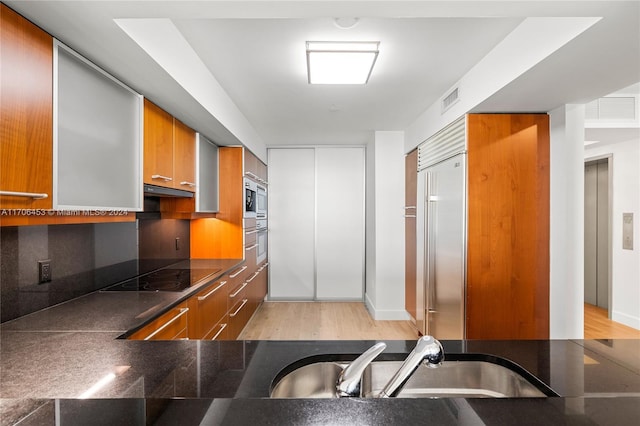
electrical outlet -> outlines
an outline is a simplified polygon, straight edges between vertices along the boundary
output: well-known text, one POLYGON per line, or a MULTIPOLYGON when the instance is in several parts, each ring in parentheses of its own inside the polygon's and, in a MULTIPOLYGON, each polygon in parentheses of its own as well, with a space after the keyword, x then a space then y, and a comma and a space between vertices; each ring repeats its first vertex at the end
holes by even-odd
POLYGON ((52 279, 51 268, 51 260, 39 260, 38 263, 39 283, 43 283, 50 282, 52 279))

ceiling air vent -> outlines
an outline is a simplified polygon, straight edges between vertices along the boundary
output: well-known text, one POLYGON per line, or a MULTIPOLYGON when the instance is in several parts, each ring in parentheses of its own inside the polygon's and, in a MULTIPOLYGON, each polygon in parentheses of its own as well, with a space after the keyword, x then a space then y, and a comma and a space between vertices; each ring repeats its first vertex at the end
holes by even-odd
POLYGON ((459 88, 455 87, 446 95, 443 98, 441 102, 441 114, 443 114, 449 109, 456 103, 459 101, 459 88))
POLYGON ((635 96, 607 96, 595 100, 587 104, 585 110, 585 118, 588 120, 633 120, 637 119, 638 113, 636 109, 637 103, 635 96))

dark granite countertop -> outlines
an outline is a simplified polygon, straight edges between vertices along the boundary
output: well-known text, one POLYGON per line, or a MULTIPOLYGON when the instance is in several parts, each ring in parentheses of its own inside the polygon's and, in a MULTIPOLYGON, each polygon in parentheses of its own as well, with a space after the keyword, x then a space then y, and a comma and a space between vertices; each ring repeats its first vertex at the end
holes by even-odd
MULTIPOLYGON (((506 358, 516 363, 554 390, 560 397, 521 399, 406 399, 272 400, 268 398, 271 383, 283 368, 303 358, 330 356, 351 360, 375 343, 370 341, 130 341, 116 338, 129 329, 137 327, 199 289, 195 288, 183 293, 94 293, 4 324, 0 328, 0 424, 51 424, 95 424, 96 415, 106 424, 182 424, 406 424, 611 424, 636 424, 640 416, 640 340, 444 341, 445 354, 483 354, 506 358)), ((401 359, 415 347, 415 341, 386 341, 388 346, 380 359, 401 359)), ((218 263, 225 272, 235 267, 239 260, 218 263)))

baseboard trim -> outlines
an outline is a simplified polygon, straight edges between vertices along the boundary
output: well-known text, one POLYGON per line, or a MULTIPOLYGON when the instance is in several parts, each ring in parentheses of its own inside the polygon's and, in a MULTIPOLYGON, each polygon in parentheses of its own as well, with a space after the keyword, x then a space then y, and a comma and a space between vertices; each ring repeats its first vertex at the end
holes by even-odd
POLYGON ((379 310, 375 308, 367 293, 365 296, 365 306, 371 316, 375 320, 410 320, 411 318, 409 314, 404 309, 400 310, 379 310))
POLYGON ((633 328, 639 330, 640 330, 640 318, 629 315, 619 312, 613 311, 611 317, 612 320, 633 328))

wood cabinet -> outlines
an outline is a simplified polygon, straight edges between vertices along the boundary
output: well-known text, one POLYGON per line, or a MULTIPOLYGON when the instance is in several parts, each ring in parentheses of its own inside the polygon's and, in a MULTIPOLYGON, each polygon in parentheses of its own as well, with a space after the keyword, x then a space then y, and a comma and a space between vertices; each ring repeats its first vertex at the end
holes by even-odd
POLYGON ((144 105, 144 183, 195 192, 195 132, 165 111, 145 98, 144 105))
POLYGON ((253 153, 246 149, 243 149, 244 163, 244 174, 252 179, 253 179, 262 184, 267 184, 267 166, 253 154, 253 153))
POLYGON ((549 339, 549 219, 550 215, 549 186, 549 119, 547 114, 470 114, 468 118, 468 231, 467 262, 467 308, 466 317, 467 339, 549 339))
POLYGON ((231 284, 227 275, 206 286, 204 289, 188 299, 187 303, 190 310, 189 321, 189 339, 207 339, 207 337, 216 335, 219 327, 216 327, 227 313, 227 301, 228 289, 231 284))
POLYGON ((128 339, 133 340, 175 340, 188 338, 188 317, 189 309, 185 301, 170 310, 139 330, 133 333, 128 339))
POLYGON ((416 271, 417 264, 416 243, 416 214, 417 192, 417 169, 418 153, 416 148, 405 157, 405 205, 404 209, 405 225, 405 309, 410 315, 412 320, 415 322, 417 315, 416 309, 417 305, 416 292, 417 292, 416 271))
POLYGON ((0 189, 4 194, 0 196, 0 209, 52 209, 53 145, 53 41, 52 37, 4 5, 0 3, 0 62, 2 62, 0 108, 0 189))

